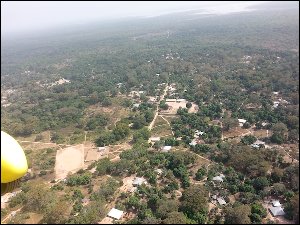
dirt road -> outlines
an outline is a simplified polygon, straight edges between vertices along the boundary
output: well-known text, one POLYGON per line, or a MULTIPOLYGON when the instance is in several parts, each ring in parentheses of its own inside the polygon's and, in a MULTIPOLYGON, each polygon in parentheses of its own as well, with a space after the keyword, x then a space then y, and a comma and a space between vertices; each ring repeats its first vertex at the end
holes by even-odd
POLYGON ((148 128, 150 130, 152 129, 155 121, 158 115, 159 105, 160 103, 164 98, 167 92, 168 86, 167 84, 164 90, 164 94, 163 92, 162 96, 160 96, 160 100, 157 105, 156 110, 155 116, 154 117, 148 128))
POLYGON ((6 216, 1 222, 1 224, 5 223, 5 221, 6 221, 12 217, 24 207, 23 205, 22 207, 21 207, 18 209, 14 211, 13 211, 6 216))

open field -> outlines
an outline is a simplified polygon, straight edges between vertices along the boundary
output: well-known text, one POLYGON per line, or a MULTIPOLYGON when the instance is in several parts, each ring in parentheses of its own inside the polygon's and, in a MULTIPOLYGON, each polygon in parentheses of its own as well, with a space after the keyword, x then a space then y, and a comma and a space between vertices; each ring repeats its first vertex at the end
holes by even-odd
POLYGON ((165 120, 160 116, 159 115, 156 119, 152 129, 156 127, 156 126, 165 125, 167 124, 165 120))
POLYGON ((57 151, 56 158, 55 171, 56 179, 62 179, 66 177, 70 172, 73 173, 82 168, 83 168, 84 164, 84 146, 85 145, 81 144, 80 145, 68 147, 64 149, 60 150, 57 151))
MULTIPOLYGON (((167 110, 163 110, 159 113, 161 114, 165 114, 168 115, 168 114, 172 115, 176 114, 178 109, 180 108, 178 107, 186 108, 186 105, 187 101, 184 101, 180 102, 166 102, 166 103, 169 107, 169 109, 167 110)), ((187 111, 190 113, 196 113, 198 110, 198 106, 194 103, 192 103, 192 107, 187 111)))
POLYGON ((36 213, 28 213, 29 218, 24 221, 24 224, 40 224, 38 223, 42 220, 43 216, 43 215, 36 213))
POLYGON ((170 126, 167 124, 163 125, 161 125, 153 128, 151 132, 152 134, 152 136, 157 136, 161 137, 168 136, 172 136, 172 132, 170 126))

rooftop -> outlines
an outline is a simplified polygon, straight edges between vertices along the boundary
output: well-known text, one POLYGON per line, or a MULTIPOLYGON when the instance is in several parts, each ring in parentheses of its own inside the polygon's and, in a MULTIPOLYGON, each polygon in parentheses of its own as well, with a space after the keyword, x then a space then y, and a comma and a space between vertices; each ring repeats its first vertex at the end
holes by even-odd
POLYGON ((123 211, 113 208, 112 208, 108 214, 109 217, 119 220, 122 216, 123 215, 123 211))
POLYGON ((133 183, 131 183, 135 186, 137 186, 141 185, 147 181, 143 178, 141 177, 136 177, 133 181, 133 183))
POLYGON ((218 203, 221 205, 226 205, 226 201, 222 198, 217 198, 218 203))
POLYGON ((276 207, 281 206, 280 202, 277 200, 273 200, 272 203, 273 206, 276 207))
POLYGON ((269 209, 273 216, 281 216, 285 215, 285 213, 282 207, 280 206, 276 207, 270 207, 269 209))
POLYGON ((171 151, 169 150, 173 147, 171 146, 165 146, 162 148, 162 152, 166 152, 171 151))
POLYGON ((213 177, 212 180, 215 181, 223 182, 223 178, 220 176, 215 176, 217 177, 213 177))

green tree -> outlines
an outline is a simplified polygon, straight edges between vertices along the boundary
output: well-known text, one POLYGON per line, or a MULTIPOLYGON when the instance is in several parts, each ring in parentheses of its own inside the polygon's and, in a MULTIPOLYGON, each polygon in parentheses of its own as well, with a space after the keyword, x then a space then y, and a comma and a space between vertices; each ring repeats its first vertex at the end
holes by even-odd
POLYGON ((181 212, 172 212, 168 214, 166 219, 163 220, 163 224, 188 224, 190 220, 181 212))
POLYGON ((188 102, 186 104, 186 108, 188 108, 188 109, 192 107, 192 103, 188 102))
POLYGON ((197 176, 195 176, 196 180, 198 180, 199 181, 203 179, 203 178, 206 174, 206 168, 204 167, 200 167, 202 168, 199 168, 195 175, 197 176))
POLYGON ((242 136, 241 142, 246 145, 250 145, 254 143, 257 139, 255 136, 251 135, 247 135, 243 137, 242 136))
POLYGON ((192 185, 184 191, 181 199, 181 203, 180 208, 190 219, 194 219, 198 220, 198 222, 202 223, 206 221, 200 221, 199 222, 200 217, 202 219, 199 215, 206 215, 207 213, 208 208, 208 204, 207 200, 208 194, 204 187, 199 185, 192 185))
POLYGON ((256 190, 262 190, 266 187, 269 186, 269 182, 267 178, 265 177, 259 177, 255 179, 253 183, 253 185, 256 190))
POLYGON ((156 211, 157 215, 162 219, 163 219, 167 218, 167 214, 178 211, 179 203, 178 204, 177 200, 167 199, 168 200, 162 199, 157 202, 158 207, 156 211))
POLYGON ((138 141, 140 139, 144 140, 148 140, 150 137, 150 132, 148 128, 145 127, 137 131, 133 134, 133 141, 134 143, 138 141))
POLYGON ((225 211, 225 224, 250 224, 251 222, 250 218, 249 217, 251 214, 251 208, 248 206, 250 205, 242 205, 232 208, 227 208, 225 211))
POLYGON ((105 158, 98 160, 96 166, 96 170, 98 175, 101 176, 106 174, 111 165, 112 164, 108 158, 105 158))
POLYGON ((44 214, 42 221, 43 222, 49 224, 65 224, 68 218, 68 212, 69 204, 65 201, 59 201, 54 205, 53 205, 49 208, 48 208, 44 214))

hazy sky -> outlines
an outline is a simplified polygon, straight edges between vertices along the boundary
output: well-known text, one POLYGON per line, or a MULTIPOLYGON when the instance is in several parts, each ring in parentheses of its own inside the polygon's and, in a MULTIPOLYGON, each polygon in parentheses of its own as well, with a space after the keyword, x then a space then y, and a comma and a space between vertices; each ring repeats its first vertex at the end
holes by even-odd
POLYGON ((43 28, 44 29, 72 23, 83 23, 91 21, 97 21, 113 19, 136 16, 139 17, 148 17, 155 16, 170 12, 204 8, 205 9, 212 13, 223 13, 243 11, 246 7, 252 5, 259 4, 262 2, 237 2, 227 1, 229 2, 193 1, 176 1, 172 2, 168 1, 148 1, 146 2, 142 1, 138 2, 134 1, 101 1, 97 2, 93 1, 82 1, 78 2, 62 1, 50 2, 44 1, 40 2, 32 1, 23 2, 5 1, 1 1, 1 29, 2 33, 7 33, 29 31, 43 28))

